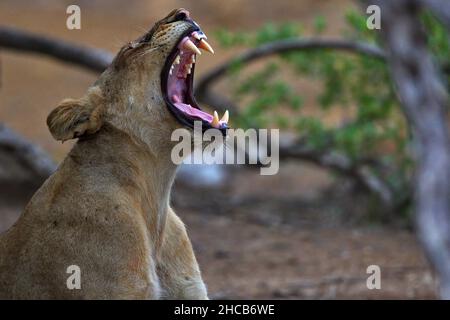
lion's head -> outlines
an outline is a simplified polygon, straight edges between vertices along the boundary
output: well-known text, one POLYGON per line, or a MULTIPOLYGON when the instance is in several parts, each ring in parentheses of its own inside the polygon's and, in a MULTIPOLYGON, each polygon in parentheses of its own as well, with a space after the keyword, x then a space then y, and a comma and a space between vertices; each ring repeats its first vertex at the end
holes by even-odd
POLYGON ((148 140, 147 136, 157 133, 159 137, 167 137, 175 129, 182 126, 193 127, 195 121, 202 121, 203 129, 219 128, 224 134, 227 128, 228 112, 219 120, 217 114, 212 115, 200 109, 193 96, 193 81, 196 57, 201 54, 200 49, 213 53, 212 49, 206 41, 206 37, 197 23, 191 19, 188 11, 184 9, 175 9, 166 17, 155 24, 146 34, 124 46, 119 52, 110 66, 81 99, 66 99, 48 116, 47 123, 51 132, 55 139, 64 141, 94 133, 99 130, 104 122, 108 122, 120 128, 138 135, 141 139, 148 140))

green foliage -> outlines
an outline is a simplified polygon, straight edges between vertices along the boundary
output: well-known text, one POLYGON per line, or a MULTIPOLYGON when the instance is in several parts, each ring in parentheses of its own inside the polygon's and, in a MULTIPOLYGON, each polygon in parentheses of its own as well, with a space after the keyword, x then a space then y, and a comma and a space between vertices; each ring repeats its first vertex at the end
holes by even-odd
MULTIPOLYGON (((383 164, 383 170, 375 166, 371 169, 387 182, 390 187, 403 198, 411 179, 412 162, 408 150, 410 136, 390 79, 386 63, 365 55, 323 49, 319 50, 305 50, 280 54, 270 59, 265 59, 262 67, 255 71, 251 71, 244 65, 236 64, 229 76, 233 96, 243 108, 234 125, 244 127, 275 127, 298 133, 309 145, 317 150, 332 150, 340 152, 356 162, 369 158, 383 164), (305 82, 317 85, 317 108, 305 105, 302 93, 306 90, 305 82), (338 123, 327 121, 330 115, 343 115, 338 123)), ((254 32, 232 32, 223 30, 216 33, 217 39, 224 48, 240 47, 253 47, 279 40, 303 37, 303 29, 299 24, 287 23, 281 25, 269 24, 254 32)), ((440 64, 450 66, 450 46, 447 32, 430 14, 424 14, 423 21, 429 36, 429 46, 440 64)), ((342 33, 345 39, 380 45, 376 32, 366 27, 366 16, 350 10, 346 16, 347 29, 342 33)), ((327 29, 326 19, 319 16, 313 22, 313 37, 322 33, 327 29)))

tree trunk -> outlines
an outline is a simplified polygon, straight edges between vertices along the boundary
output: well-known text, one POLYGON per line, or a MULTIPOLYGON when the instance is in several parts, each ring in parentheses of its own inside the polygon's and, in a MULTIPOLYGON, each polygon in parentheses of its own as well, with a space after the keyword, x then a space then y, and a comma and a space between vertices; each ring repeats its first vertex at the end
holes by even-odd
MULTIPOLYGON (((419 237, 427 255, 438 275, 440 280, 441 298, 450 299, 450 143, 447 116, 448 99, 446 91, 440 80, 440 76, 430 54, 427 49, 427 39, 419 18, 421 8, 420 1, 408 0, 379 0, 370 2, 380 5, 381 11, 381 31, 386 44, 391 73, 396 85, 402 106, 412 131, 417 165, 415 190, 415 202, 416 220, 419 237)), ((441 1, 442 8, 450 5, 445 1, 441 1)))

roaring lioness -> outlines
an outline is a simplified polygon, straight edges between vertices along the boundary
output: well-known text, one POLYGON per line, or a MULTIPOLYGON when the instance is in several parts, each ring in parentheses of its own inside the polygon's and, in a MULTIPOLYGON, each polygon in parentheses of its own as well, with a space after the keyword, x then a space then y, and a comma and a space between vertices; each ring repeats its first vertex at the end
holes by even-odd
POLYGON ((0 237, 0 299, 102 299, 106 298, 119 299, 207 299, 207 292, 184 225, 171 208, 169 202, 170 191, 177 168, 171 160, 171 150, 175 143, 171 141, 171 134, 176 128, 187 127, 192 128, 194 121, 202 121, 204 129, 216 128, 226 134, 228 115, 219 120, 217 114, 211 115, 199 109, 192 92, 195 60, 201 49, 212 52, 203 32, 184 9, 177 9, 155 24, 149 32, 121 49, 110 66, 80 99, 66 99, 48 115, 47 123, 53 138, 63 141, 78 138, 75 145, 56 171, 35 194, 16 224, 0 237), (80 272, 80 287, 69 286, 70 266, 76 266, 80 272))

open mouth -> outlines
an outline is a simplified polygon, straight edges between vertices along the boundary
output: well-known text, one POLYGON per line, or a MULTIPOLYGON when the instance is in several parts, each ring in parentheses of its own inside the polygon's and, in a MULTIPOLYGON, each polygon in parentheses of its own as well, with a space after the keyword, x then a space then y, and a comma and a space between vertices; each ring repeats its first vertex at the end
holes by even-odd
POLYGON ((187 126, 193 128, 195 121, 201 121, 203 131, 212 128, 220 129, 224 135, 228 126, 229 115, 227 110, 220 119, 218 114, 215 110, 212 115, 200 109, 194 98, 193 91, 193 80, 196 61, 202 50, 212 53, 214 52, 210 45, 206 41, 206 37, 202 31, 196 26, 183 35, 167 59, 161 75, 162 81, 162 90, 165 101, 173 115, 177 118, 178 121, 187 126))

